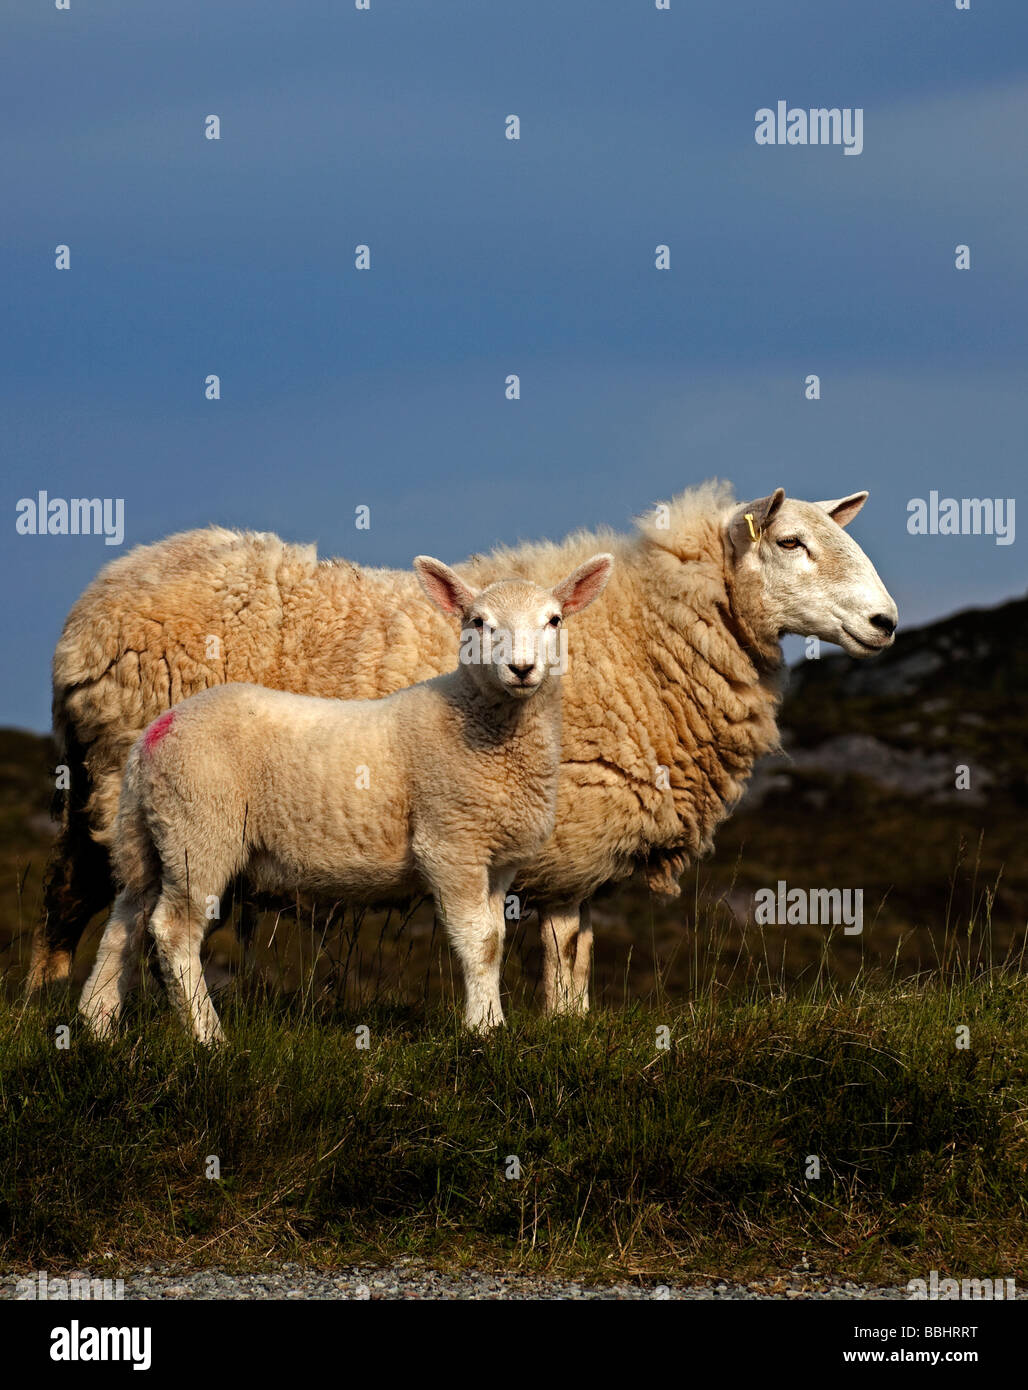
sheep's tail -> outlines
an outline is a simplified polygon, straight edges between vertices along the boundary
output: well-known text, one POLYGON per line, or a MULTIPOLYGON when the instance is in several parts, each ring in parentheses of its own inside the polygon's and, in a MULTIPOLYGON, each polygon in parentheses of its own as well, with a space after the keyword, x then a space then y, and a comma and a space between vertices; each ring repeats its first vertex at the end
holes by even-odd
POLYGON ((31 959, 27 983, 28 991, 69 980, 76 944, 93 916, 109 905, 113 894, 109 854, 105 846, 97 842, 90 833, 89 812, 92 782, 83 749, 63 701, 55 695, 53 715, 54 741, 54 788, 50 813, 59 826, 44 872, 42 914, 33 934, 31 959))

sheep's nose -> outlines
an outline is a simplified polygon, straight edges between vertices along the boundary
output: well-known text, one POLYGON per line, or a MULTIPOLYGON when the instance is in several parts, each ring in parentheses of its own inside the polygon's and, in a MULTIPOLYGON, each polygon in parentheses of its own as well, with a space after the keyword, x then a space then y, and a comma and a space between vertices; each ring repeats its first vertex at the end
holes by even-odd
POLYGON ((517 665, 509 662, 509 668, 519 679, 523 680, 531 673, 534 668, 534 663, 530 663, 526 665, 517 665))
POLYGON ((869 619, 871 624, 882 631, 887 635, 891 636, 895 631, 898 623, 891 616, 884 614, 876 614, 869 619))

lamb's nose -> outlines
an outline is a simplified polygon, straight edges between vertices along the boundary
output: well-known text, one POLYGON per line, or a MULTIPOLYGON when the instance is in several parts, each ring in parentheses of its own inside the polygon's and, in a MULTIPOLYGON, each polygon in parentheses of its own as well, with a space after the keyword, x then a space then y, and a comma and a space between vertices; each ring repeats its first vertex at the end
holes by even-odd
POLYGON ((516 665, 510 662, 509 668, 519 679, 523 680, 531 673, 534 668, 534 663, 530 663, 526 665, 516 665))
POLYGON ((891 636, 896 630, 897 624, 895 620, 886 614, 876 614, 869 619, 870 624, 881 630, 886 634, 891 636))

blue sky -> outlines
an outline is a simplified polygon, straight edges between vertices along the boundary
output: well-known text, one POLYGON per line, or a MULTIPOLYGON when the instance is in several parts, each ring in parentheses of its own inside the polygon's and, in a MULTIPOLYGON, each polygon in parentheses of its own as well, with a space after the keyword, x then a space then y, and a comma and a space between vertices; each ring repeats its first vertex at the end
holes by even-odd
POLYGON ((1021 498, 1028 403, 1028 191, 1028 6, 1007 0, 957 11, 950 0, 675 1, 665 14, 648 0, 524 3, 331 3, 73 3, 67 14, 26 0, 7 5, 0 79, 3 482, 0 575, 6 594, 0 723, 46 728, 50 655, 68 607, 115 551, 98 538, 16 535, 16 502, 27 495, 124 497, 127 547, 208 521, 269 530, 365 562, 405 565, 420 551, 452 560, 494 544, 628 518, 690 483, 719 474, 749 498, 776 487, 816 499, 870 487, 872 498, 852 531, 873 557, 907 624, 1026 591, 1023 540, 907 535, 907 501, 929 493, 1021 498), (754 113, 777 103, 864 108, 864 151, 756 145, 754 113), (354 270, 355 244, 371 245, 372 270, 354 270), (821 375, 821 401, 803 399, 806 373, 821 375), (222 400, 203 399, 207 373, 221 375, 222 400), (954 270, 956 244, 971 245, 972 270, 954 270), (221 116, 222 140, 202 138, 207 114, 221 116), (57 244, 71 246, 71 271, 53 269, 57 244), (521 400, 503 398, 507 373, 520 374, 521 400), (671 246, 671 270, 653 269, 657 244, 671 246), (371 506, 371 530, 354 529, 356 505, 371 506), (521 141, 503 138, 507 114, 520 116, 521 141))

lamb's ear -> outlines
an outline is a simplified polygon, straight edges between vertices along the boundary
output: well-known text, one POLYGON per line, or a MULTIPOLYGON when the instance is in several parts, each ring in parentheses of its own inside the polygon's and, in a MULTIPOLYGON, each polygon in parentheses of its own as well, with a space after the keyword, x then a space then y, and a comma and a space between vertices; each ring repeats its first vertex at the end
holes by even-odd
POLYGON ((864 490, 845 497, 829 501, 819 501, 815 505, 826 512, 841 527, 847 526, 861 510, 869 495, 868 491, 864 490))
POLYGON ((428 598, 447 615, 461 615, 469 610, 477 594, 468 586, 447 566, 437 559, 427 556, 416 556, 413 562, 413 567, 421 585, 428 598))
POLYGON ((581 611, 598 598, 606 586, 614 566, 614 556, 608 553, 598 553, 583 563, 570 575, 552 589, 553 596, 561 606, 563 615, 568 616, 581 611))
POLYGON ((738 557, 750 546, 757 542, 785 500, 785 490, 779 486, 771 495, 743 505, 732 515, 727 525, 727 534, 734 553, 738 557))

